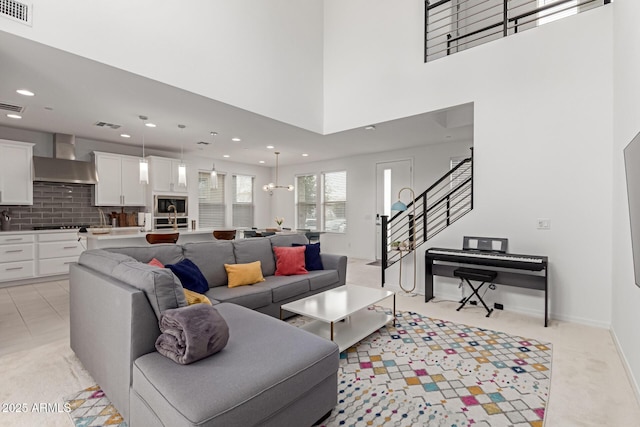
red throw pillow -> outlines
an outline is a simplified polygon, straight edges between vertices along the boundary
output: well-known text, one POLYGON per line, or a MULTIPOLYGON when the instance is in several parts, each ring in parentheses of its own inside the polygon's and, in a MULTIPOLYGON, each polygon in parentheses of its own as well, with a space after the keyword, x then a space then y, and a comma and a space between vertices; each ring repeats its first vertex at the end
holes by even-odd
POLYGON ((299 247, 274 247, 273 249, 276 256, 276 270, 275 275, 278 276, 297 275, 302 274, 308 274, 308 272, 305 268, 305 246, 299 247))
POLYGON ((148 263, 148 265, 155 266, 160 268, 164 268, 164 266, 158 259, 154 258, 148 263))

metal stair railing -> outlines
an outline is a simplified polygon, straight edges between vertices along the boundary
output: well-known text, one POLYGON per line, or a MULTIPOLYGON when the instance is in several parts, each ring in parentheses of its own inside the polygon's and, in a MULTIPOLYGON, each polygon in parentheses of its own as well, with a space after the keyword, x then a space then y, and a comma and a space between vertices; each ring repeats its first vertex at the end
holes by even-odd
POLYGON ((381 215, 381 236, 382 242, 381 266, 382 286, 385 287, 385 270, 409 254, 465 215, 473 209, 473 148, 472 155, 462 161, 444 175, 407 205, 407 210, 395 213, 391 218, 385 215, 381 215), (413 207, 415 203, 415 218, 413 207))
POLYGON ((520 0, 425 0, 424 33, 424 63, 457 53, 473 47, 536 27, 545 23, 608 4, 611 0, 520 0))

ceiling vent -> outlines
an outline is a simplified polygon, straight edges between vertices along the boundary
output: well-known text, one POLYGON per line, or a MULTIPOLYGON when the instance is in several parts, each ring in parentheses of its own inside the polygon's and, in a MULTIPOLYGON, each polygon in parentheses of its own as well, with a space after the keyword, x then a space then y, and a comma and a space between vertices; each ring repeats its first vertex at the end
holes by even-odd
POLYGON ((13 0, 0 0, 0 16, 2 16, 30 26, 32 25, 32 6, 24 3, 13 0))
POLYGON ((111 124, 113 123, 102 122, 99 122, 95 123, 95 126, 102 127, 107 127, 115 130, 120 128, 121 126, 122 125, 111 124))
POLYGON ((209 145, 210 143, 211 142, 199 141, 195 144, 202 145, 209 145))
POLYGON ((24 107, 0 102, 0 110, 8 111, 17 113, 21 113, 24 112, 25 108, 24 107))

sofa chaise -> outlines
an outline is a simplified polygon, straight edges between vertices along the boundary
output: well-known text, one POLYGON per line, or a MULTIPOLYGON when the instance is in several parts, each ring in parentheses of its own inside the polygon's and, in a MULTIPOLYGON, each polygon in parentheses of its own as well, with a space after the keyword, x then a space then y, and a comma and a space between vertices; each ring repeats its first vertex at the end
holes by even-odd
POLYGON ((308 426, 328 414, 337 402, 337 376, 339 353, 335 344, 294 327, 278 319, 282 304, 345 284, 346 257, 320 253, 324 269, 294 276, 277 276, 273 247, 306 243, 303 235, 277 235, 272 237, 222 241, 89 250, 82 253, 78 263, 70 265, 70 310, 71 346, 78 357, 131 427, 154 426, 308 426), (189 259, 200 269, 209 286, 206 295, 229 326, 229 342, 222 351, 188 365, 180 365, 156 351, 155 342, 160 333, 158 319, 164 310, 186 306, 182 284, 169 269, 147 265, 154 257, 165 265, 189 259), (229 288, 224 264, 241 264, 260 261, 265 281, 252 285, 229 288))

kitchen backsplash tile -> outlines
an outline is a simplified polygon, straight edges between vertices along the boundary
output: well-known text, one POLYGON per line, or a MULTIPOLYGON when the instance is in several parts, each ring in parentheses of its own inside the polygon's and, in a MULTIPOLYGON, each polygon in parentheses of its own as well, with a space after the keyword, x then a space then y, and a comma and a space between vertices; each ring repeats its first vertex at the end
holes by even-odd
MULTIPOLYGON (((97 225, 100 221, 98 208, 93 206, 92 189, 90 184, 72 184, 41 182, 33 182, 33 206, 0 206, 0 211, 7 210, 11 218, 11 231, 31 230, 35 226, 60 225, 97 225)), ((109 207, 103 206, 102 209, 106 215, 114 211, 121 212, 121 207, 109 207)), ((124 211, 128 213, 144 211, 146 207, 126 207, 124 211)))

